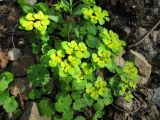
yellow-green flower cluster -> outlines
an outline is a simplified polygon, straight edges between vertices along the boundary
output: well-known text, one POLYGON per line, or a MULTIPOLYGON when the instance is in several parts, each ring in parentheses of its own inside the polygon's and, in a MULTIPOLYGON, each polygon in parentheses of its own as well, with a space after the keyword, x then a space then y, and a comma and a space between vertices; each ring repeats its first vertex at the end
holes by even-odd
POLYGON ((109 21, 109 17, 107 16, 109 16, 107 11, 106 10, 102 10, 101 7, 95 6, 91 8, 82 8, 82 11, 84 15, 84 18, 88 20, 90 19, 92 23, 97 24, 95 23, 100 23, 98 24, 102 25, 106 22, 104 21, 109 21))
POLYGON ((88 58, 90 54, 88 50, 87 51, 87 47, 84 42, 77 43, 76 41, 66 42, 67 41, 63 42, 62 43, 62 47, 66 52, 66 54, 74 56, 77 58, 81 59, 84 58, 88 58))
POLYGON ((133 98, 133 96, 130 90, 129 92, 127 92, 126 96, 125 94, 125 99, 127 102, 131 102, 133 98))
POLYGON ((66 77, 68 75, 72 75, 74 78, 78 76, 78 73, 79 75, 81 71, 79 66, 81 63, 81 59, 86 58, 88 58, 90 55, 89 51, 87 49, 86 45, 82 42, 78 43, 75 41, 68 42, 64 41, 61 45, 62 45, 62 49, 60 50, 54 50, 53 54, 50 56, 51 60, 49 62, 50 66, 53 67, 58 67, 59 69, 59 75, 63 77, 66 77))
POLYGON ((137 74, 138 72, 137 68, 136 68, 132 62, 126 62, 123 67, 124 72, 129 75, 133 74, 137 74))
POLYGON ((79 74, 77 74, 78 79, 81 80, 88 79, 86 80, 92 79, 92 75, 94 71, 94 68, 89 64, 85 62, 83 62, 83 64, 82 62, 80 66, 81 72, 80 70, 79 74))
POLYGON ((90 97, 96 100, 101 96, 101 97, 105 97, 106 96, 107 86, 106 88, 107 83, 103 80, 102 79, 101 77, 98 77, 94 85, 94 86, 90 83, 89 82, 86 86, 86 91, 85 89, 86 93, 90 94, 90 97))
POLYGON ((126 83, 127 82, 131 88, 132 87, 134 90, 136 87, 137 82, 138 84, 138 70, 137 69, 132 62, 126 62, 123 67, 123 72, 120 76, 122 81, 126 83))
POLYGON ((111 30, 109 30, 109 31, 105 28, 104 27, 100 34, 100 38, 102 39, 104 43, 107 47, 108 48, 113 52, 113 53, 118 54, 123 50, 123 46, 125 46, 125 42, 120 40, 117 34, 115 33, 111 30))
POLYGON ((110 51, 106 49, 101 46, 98 48, 98 53, 94 53, 92 54, 92 58, 93 62, 97 64, 98 66, 102 68, 107 67, 107 65, 111 63, 111 52, 110 51))
POLYGON ((20 18, 20 23, 25 30, 29 31, 33 30, 33 28, 37 29, 41 34, 45 34, 46 32, 47 27, 50 23, 50 21, 47 15, 46 15, 41 11, 36 12, 38 13, 29 13, 25 16, 20 18))

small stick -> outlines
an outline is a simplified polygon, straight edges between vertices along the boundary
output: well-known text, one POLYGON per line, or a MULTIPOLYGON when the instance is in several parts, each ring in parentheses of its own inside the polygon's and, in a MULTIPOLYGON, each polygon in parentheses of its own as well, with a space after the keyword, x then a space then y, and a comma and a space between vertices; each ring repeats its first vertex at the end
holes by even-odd
POLYGON ((143 37, 140 41, 132 45, 129 45, 128 48, 132 48, 138 45, 144 41, 145 39, 146 38, 147 38, 150 33, 155 29, 157 28, 160 23, 160 19, 155 26, 143 37))
POLYGON ((14 33, 17 26, 17 24, 16 24, 13 30, 12 35, 12 39, 11 37, 13 47, 15 48, 14 39, 13 41, 14 37, 14 33))

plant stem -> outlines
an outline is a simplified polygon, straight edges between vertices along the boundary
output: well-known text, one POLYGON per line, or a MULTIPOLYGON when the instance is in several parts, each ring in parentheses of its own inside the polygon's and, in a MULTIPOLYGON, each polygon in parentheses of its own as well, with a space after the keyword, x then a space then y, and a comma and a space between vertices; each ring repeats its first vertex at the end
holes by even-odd
MULTIPOLYGON (((71 20, 69 20, 68 27, 67 31, 68 41, 70 41, 70 28, 71 20)), ((70 19, 72 18, 70 17, 69 15, 70 19)))
POLYGON ((73 0, 70 0, 70 11, 69 9, 70 14, 69 18, 68 27, 67 31, 68 41, 70 41, 70 28, 72 17, 72 11, 73 13, 72 9, 73 5, 72 7, 73 0))

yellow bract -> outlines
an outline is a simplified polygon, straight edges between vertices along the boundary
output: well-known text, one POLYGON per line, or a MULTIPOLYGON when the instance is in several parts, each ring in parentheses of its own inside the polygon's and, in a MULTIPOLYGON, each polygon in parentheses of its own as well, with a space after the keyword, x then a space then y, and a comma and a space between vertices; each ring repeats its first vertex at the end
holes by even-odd
POLYGON ((83 64, 83 69, 82 66, 82 60, 90 56, 89 51, 88 51, 86 46, 85 43, 82 42, 78 43, 74 40, 70 42, 63 41, 61 44, 62 49, 56 50, 54 48, 52 55, 50 55, 51 60, 49 62, 50 66, 54 68, 54 67, 58 67, 59 71, 59 75, 62 77, 67 77, 65 76, 71 75, 75 78, 79 80, 84 80, 86 76, 87 77, 89 78, 93 72, 93 70, 90 66, 86 66, 89 64, 83 64))
POLYGON ((106 84, 107 85, 105 81, 101 79, 103 78, 99 77, 98 77, 94 85, 94 86, 90 83, 89 82, 86 86, 86 91, 85 89, 86 93, 90 94, 91 98, 92 98, 96 100, 100 97, 98 96, 104 96, 105 90, 106 88, 106 84))
POLYGON ((106 22, 104 21, 109 21, 108 12, 105 10, 102 11, 101 7, 95 6, 94 7, 88 8, 83 8, 82 11, 84 15, 85 20, 86 19, 90 19, 92 23, 96 24, 97 23, 99 22, 100 25, 102 25, 106 22))
POLYGON ((45 34, 46 32, 47 27, 50 23, 50 21, 47 15, 43 15, 45 14, 41 11, 36 12, 38 13, 29 13, 24 17, 20 18, 20 23, 24 29, 29 31, 33 29, 34 28, 36 28, 41 34, 45 34))
POLYGON ((73 53, 73 49, 72 48, 68 48, 66 51, 67 54, 72 54, 73 53))
POLYGON ((41 22, 40 21, 36 21, 34 24, 34 26, 37 30, 41 25, 41 22))
POLYGON ((42 11, 38 11, 37 14, 34 14, 34 18, 37 19, 43 20, 44 18, 45 17, 43 12, 42 11))
POLYGON ((32 21, 36 19, 33 17, 33 13, 28 13, 26 16, 27 21, 28 20, 31 20, 32 21))

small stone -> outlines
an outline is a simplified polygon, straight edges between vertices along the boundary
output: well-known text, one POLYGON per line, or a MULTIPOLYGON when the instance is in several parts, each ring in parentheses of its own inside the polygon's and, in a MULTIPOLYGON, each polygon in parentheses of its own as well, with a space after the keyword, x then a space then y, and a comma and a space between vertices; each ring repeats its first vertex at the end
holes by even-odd
POLYGON ((0 38, 3 38, 4 37, 3 34, 0 33, 0 38))
POLYGON ((124 97, 118 97, 114 102, 115 106, 119 108, 124 111, 129 112, 136 112, 141 108, 141 104, 140 103, 136 97, 130 102, 127 102, 124 97))
POLYGON ((40 116, 40 114, 38 110, 37 104, 35 102, 31 102, 27 104, 26 107, 26 108, 23 115, 22 116, 19 120, 51 120, 51 118, 47 118, 40 116))
POLYGON ((132 116, 128 113, 127 112, 123 112, 115 111, 113 115, 113 120, 133 120, 132 116))
POLYGON ((151 35, 152 39, 154 43, 158 41, 159 40, 158 36, 159 38, 160 32, 160 31, 153 31, 151 35))
POLYGON ((23 55, 21 59, 19 60, 13 61, 12 65, 11 70, 14 75, 14 76, 19 77, 25 76, 27 72, 27 70, 30 66, 34 64, 34 57, 31 50, 28 48, 24 49, 23 50, 23 55))
POLYGON ((12 61, 20 59, 22 56, 22 54, 20 50, 21 49, 13 48, 10 50, 9 49, 8 55, 8 59, 12 61))
POLYGON ((126 26, 124 26, 124 32, 125 32, 127 36, 131 33, 131 28, 126 26))
MULTIPOLYGON (((154 46, 153 43, 154 45, 153 39, 150 39, 154 37, 149 37, 152 35, 145 37, 143 42, 138 46, 136 47, 140 49, 140 50, 143 49, 143 51, 141 51, 142 53, 149 62, 151 62, 153 58, 157 53, 157 51, 154 46)), ((148 32, 146 28, 139 27, 136 33, 134 33, 134 37, 135 37, 137 41, 141 40, 147 33, 148 32)))
POLYGON ((134 61, 135 64, 138 69, 140 78, 140 84, 146 84, 148 81, 150 77, 151 71, 151 66, 147 61, 143 55, 135 51, 131 50, 130 49, 130 55, 129 53, 130 57, 130 58, 133 62, 134 61))
POLYGON ((160 106, 160 87, 159 87, 155 89, 154 90, 154 95, 152 100, 154 104, 156 104, 159 108, 160 106))
POLYGON ((154 7, 153 9, 153 13, 156 15, 158 15, 158 7, 154 7))

